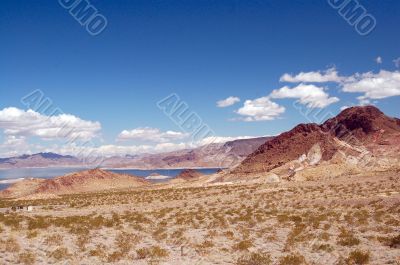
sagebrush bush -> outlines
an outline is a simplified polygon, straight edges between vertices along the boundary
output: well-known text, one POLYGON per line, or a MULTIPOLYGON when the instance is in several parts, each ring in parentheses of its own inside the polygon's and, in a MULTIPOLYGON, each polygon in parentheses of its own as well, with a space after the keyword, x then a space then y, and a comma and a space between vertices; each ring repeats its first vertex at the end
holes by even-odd
POLYGON ((356 265, 368 264, 370 259, 370 255, 369 252, 365 251, 366 252, 359 250, 355 250, 350 253, 348 258, 346 259, 346 263, 349 264, 358 264, 356 265))
POLYGON ((242 256, 237 260, 236 265, 267 265, 272 264, 271 256, 265 253, 249 253, 251 254, 246 254, 242 256))

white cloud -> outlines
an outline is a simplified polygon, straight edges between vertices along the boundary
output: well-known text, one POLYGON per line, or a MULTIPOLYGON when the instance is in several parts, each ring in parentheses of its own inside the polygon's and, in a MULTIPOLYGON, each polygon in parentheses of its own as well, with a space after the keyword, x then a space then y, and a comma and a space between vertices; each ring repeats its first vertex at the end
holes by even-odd
POLYGON ((177 140, 183 139, 189 136, 188 135, 188 134, 180 132, 173 131, 169 131, 163 132, 157 128, 141 127, 143 128, 138 128, 131 130, 124 130, 118 135, 117 140, 118 141, 132 140, 136 140, 152 142, 157 142, 162 143, 177 140))
MULTIPOLYGON (((324 72, 303 72, 295 76, 293 76, 286 74, 281 77, 281 81, 292 82, 304 82, 308 83, 315 82, 334 82, 338 83, 344 92, 355 93, 364 93, 358 99, 362 105, 371 104, 370 99, 381 99, 400 95, 400 72, 398 71, 391 72, 391 71, 382 70, 378 73, 369 72, 363 73, 358 73, 346 77, 338 75, 337 71, 333 67, 324 72)), ((289 91, 294 89, 284 87, 280 93, 276 92, 273 92, 271 98, 278 98, 281 94, 283 98, 288 97, 300 98, 300 102, 308 105, 313 106, 312 98, 314 94, 309 97, 305 98, 299 97, 300 91, 289 91), (284 96, 285 93, 290 94, 293 96, 284 96)), ((330 98, 322 94, 327 94, 322 90, 320 88, 318 92, 314 87, 315 96, 319 95, 321 98, 321 104, 314 105, 320 107, 331 104, 338 101, 337 97, 330 98)), ((400 66, 400 58, 393 60, 397 66, 400 66)), ((382 63, 383 61, 381 57, 376 58, 376 63, 382 63)), ((302 83, 298 86, 304 86, 302 83)))
POLYGON ((366 98, 365 98, 362 96, 361 96, 357 98, 359 101, 359 105, 362 106, 370 105, 372 104, 370 100, 366 98))
POLYGON ((378 56, 375 60, 377 64, 382 64, 383 62, 383 60, 381 56, 378 56))
POLYGON ((310 108, 324 108, 340 100, 336 97, 329 97, 329 94, 324 91, 324 88, 315 86, 316 85, 309 85, 301 84, 293 88, 290 88, 286 86, 281 88, 277 90, 273 90, 269 97, 274 98, 280 99, 287 98, 297 98, 301 104, 305 105, 310 108))
POLYGON ((298 83, 302 82, 307 83, 314 83, 335 82, 339 82, 343 80, 343 79, 344 78, 339 76, 337 71, 335 68, 331 68, 324 71, 300 72, 300 73, 294 76, 290 74, 286 73, 280 77, 280 82, 298 83))
POLYGON ((210 136, 212 137, 207 137, 203 139, 196 143, 197 146, 201 146, 216 143, 225 143, 229 141, 232 141, 242 139, 249 139, 258 137, 256 136, 241 136, 229 137, 221 136, 210 136))
POLYGON ((252 100, 247 100, 244 102, 244 106, 237 110, 236 113, 243 116, 242 120, 247 121, 258 121, 273 120, 279 117, 283 113, 285 112, 285 107, 281 106, 276 103, 271 101, 269 97, 262 97, 252 100))
POLYGON ((161 143, 154 145, 117 145, 111 144, 98 146, 86 147, 81 146, 73 144, 69 145, 64 145, 59 147, 55 147, 47 148, 45 152, 52 152, 64 155, 71 155, 83 158, 90 157, 101 157, 120 156, 124 156, 128 154, 133 155, 137 154, 152 153, 159 153, 173 151, 188 148, 191 146, 189 143, 161 143))
POLYGON ((31 152, 29 144, 26 142, 26 138, 22 136, 16 136, 10 135, 5 137, 4 141, 0 146, 0 157, 11 157, 16 156, 20 154, 30 154, 31 152))
POLYGON ((398 58, 393 60, 393 62, 397 68, 400 68, 400 57, 398 58))
POLYGON ((347 105, 343 106, 339 109, 342 111, 346 109, 350 108, 350 106, 345 106, 347 105))
POLYGON ((238 102, 240 102, 240 98, 231 96, 223 100, 217 101, 217 107, 223 108, 226 107, 231 106, 238 102))
POLYGON ((118 145, 103 145, 93 149, 93 153, 98 154, 102 156, 113 156, 131 154, 155 153, 160 153, 184 149, 190 147, 191 145, 187 143, 160 143, 155 145, 132 145, 128 146, 118 145))
POLYGON ((47 152, 53 152, 65 155, 75 155, 82 156, 82 154, 88 154, 92 156, 103 156, 107 157, 114 156, 123 156, 128 154, 135 155, 133 154, 156 153, 161 153, 191 148, 194 148, 214 143, 223 143, 234 140, 241 139, 256 138, 253 136, 244 136, 228 137, 214 136, 212 137, 208 137, 196 142, 186 142, 174 143, 170 142, 160 143, 152 145, 148 144, 140 145, 116 145, 112 144, 108 145, 103 145, 96 147, 83 147, 75 144, 65 145, 59 148, 55 147, 52 149, 46 149, 47 152))
POLYGON ((100 122, 86 121, 69 114, 62 114, 51 116, 46 116, 32 110, 25 111, 14 107, 10 107, 0 110, 0 129, 4 129, 5 135, 24 136, 36 136, 42 139, 70 139, 89 140, 97 136, 101 128, 100 122))
POLYGON ((400 72, 398 71, 391 72, 389 71, 382 70, 378 73, 369 72, 361 74, 356 74, 350 79, 342 84, 342 89, 344 92, 357 93, 362 93, 364 94, 357 99, 364 101, 365 104, 368 104, 367 99, 381 99, 394 96, 400 96, 400 72))
POLYGON ((84 158, 94 162, 94 157, 98 163, 101 157, 120 156, 149 153, 160 153, 198 147, 213 143, 220 144, 230 141, 241 139, 255 138, 257 136, 244 136, 226 137, 218 136, 208 137, 196 142, 180 142, 178 143, 168 142, 153 144, 125 145, 111 144, 97 146, 91 145, 82 145, 75 143, 69 143, 60 145, 56 144, 47 147, 43 146, 30 144, 26 142, 26 137, 7 136, 3 144, 0 144, 0 157, 9 157, 18 156, 24 154, 31 154, 41 152, 51 152, 63 155, 72 155, 80 158, 84 158))

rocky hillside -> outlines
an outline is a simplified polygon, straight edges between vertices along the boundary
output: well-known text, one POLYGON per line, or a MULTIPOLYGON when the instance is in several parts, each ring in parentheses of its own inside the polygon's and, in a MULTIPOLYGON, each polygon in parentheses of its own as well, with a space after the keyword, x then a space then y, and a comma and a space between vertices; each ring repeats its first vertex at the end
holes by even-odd
POLYGON ((133 188, 148 185, 148 181, 141 178, 125 174, 120 174, 98 169, 93 169, 69 174, 51 179, 27 179, 16 183, 0 193, 1 197, 20 197, 39 194, 48 194, 57 195, 75 193, 96 192, 114 189, 120 189, 133 188))
POLYGON ((355 144, 360 143, 367 143, 371 141, 374 141, 378 138, 385 138, 394 134, 398 134, 400 131, 400 119, 388 117, 376 107, 372 106, 366 106, 364 107, 354 107, 346 109, 337 116, 328 120, 323 125, 322 123, 321 128, 341 140, 355 144))
POLYGON ((315 144, 320 143, 321 145, 321 149, 322 159, 327 160, 331 159, 338 149, 338 147, 333 138, 330 134, 325 132, 317 124, 300 124, 290 131, 282 134, 262 145, 254 152, 247 157, 233 172, 238 173, 265 172, 298 158, 309 151, 315 144))
POLYGON ((204 175, 198 171, 194 169, 186 169, 181 172, 181 173, 177 175, 175 179, 190 180, 196 179, 204 175))
POLYGON ((400 133, 400 120, 395 118, 388 117, 375 107, 371 106, 355 107, 344 110, 337 116, 328 120, 323 125, 311 124, 302 124, 297 126, 291 130, 280 135, 262 145, 245 159, 241 164, 232 171, 233 174, 244 174, 262 172, 267 172, 273 169, 295 160, 301 162, 308 158, 310 150, 317 149, 318 159, 314 163, 331 160, 337 153, 356 156, 365 152, 369 152, 373 155, 378 148, 376 147, 384 142, 388 146, 384 150, 396 152, 388 143, 397 143, 400 133))

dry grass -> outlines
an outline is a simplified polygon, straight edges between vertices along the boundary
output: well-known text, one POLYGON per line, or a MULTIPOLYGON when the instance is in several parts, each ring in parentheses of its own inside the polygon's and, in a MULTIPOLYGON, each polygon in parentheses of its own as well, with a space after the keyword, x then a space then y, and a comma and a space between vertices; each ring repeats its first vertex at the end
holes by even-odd
POLYGON ((400 195, 393 191, 400 190, 400 182, 384 176, 365 179, 359 177, 355 180, 333 181, 329 183, 308 182, 276 184, 239 184, 220 186, 172 188, 161 186, 157 189, 140 190, 68 195, 52 200, 24 201, 0 200, 1 205, 8 207, 18 204, 42 206, 33 213, 0 212, 0 265, 14 260, 24 264, 30 264, 31 260, 49 262, 81 262, 86 264, 119 263, 123 264, 132 263, 144 264, 154 262, 185 264, 195 262, 248 265, 253 264, 318 264, 318 258, 341 256, 343 264, 351 263, 364 264, 367 252, 369 264, 394 264, 400 253, 399 229, 400 225, 400 195), (364 249, 359 252, 355 248, 364 249))

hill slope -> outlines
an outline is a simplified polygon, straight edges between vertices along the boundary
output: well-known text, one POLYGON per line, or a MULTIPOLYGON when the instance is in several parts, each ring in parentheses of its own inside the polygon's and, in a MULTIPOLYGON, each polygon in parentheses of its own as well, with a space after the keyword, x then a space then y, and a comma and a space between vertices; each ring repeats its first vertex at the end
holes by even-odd
POLYGON ((4 197, 17 197, 26 196, 34 194, 50 194, 55 195, 90 192, 96 192, 114 189, 122 189, 138 187, 148 185, 149 182, 141 178, 125 174, 119 174, 98 169, 93 169, 69 174, 51 179, 28 179, 14 184, 0 193, 4 197))
POLYGON ((318 149, 320 157, 319 161, 327 161, 333 158, 335 154, 339 151, 343 154, 356 155, 363 152, 371 152, 373 155, 378 149, 377 145, 383 142, 387 144, 382 154, 389 153, 393 154, 397 151, 391 147, 389 143, 397 143, 400 135, 400 120, 395 118, 388 117, 375 107, 371 106, 355 107, 344 110, 337 116, 328 120, 323 125, 311 124, 303 124, 299 125, 287 132, 283 133, 259 147, 256 151, 251 154, 238 166, 230 173, 237 174, 241 174, 267 172, 284 164, 294 160, 302 160, 313 147, 318 149))

